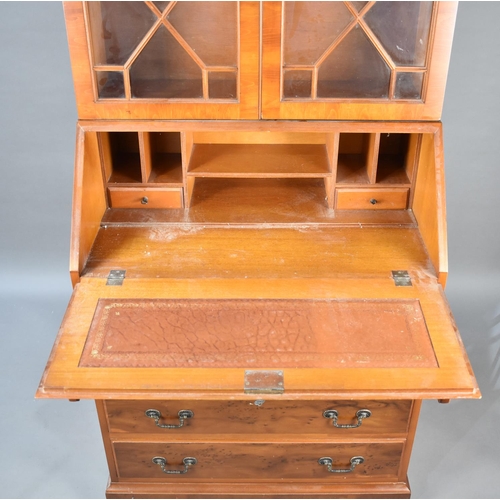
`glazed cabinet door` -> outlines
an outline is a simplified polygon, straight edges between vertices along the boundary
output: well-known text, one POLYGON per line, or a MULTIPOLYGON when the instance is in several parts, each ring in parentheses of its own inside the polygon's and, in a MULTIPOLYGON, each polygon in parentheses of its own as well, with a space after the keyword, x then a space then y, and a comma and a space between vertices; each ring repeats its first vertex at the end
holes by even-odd
POLYGON ((262 117, 267 119, 414 120, 436 120, 440 118, 457 5, 452 2, 321 2, 297 1, 293 2, 263 2, 263 38, 262 117))
POLYGON ((66 2, 65 12, 74 77, 79 119, 254 119, 258 117, 259 18, 259 2, 214 1, 210 2, 66 2))

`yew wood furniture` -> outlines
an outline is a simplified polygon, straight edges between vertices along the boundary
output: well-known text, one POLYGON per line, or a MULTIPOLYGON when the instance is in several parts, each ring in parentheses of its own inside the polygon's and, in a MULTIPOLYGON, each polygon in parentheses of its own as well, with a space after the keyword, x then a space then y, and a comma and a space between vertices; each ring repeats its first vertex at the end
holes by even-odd
POLYGON ((407 472, 422 399, 480 398, 480 393, 443 292, 448 274, 443 143, 440 119, 457 4, 450 2, 248 2, 68 2, 65 9, 78 112, 70 264, 74 292, 37 393, 38 398, 95 399, 109 468, 108 498, 229 497, 410 497, 407 472))

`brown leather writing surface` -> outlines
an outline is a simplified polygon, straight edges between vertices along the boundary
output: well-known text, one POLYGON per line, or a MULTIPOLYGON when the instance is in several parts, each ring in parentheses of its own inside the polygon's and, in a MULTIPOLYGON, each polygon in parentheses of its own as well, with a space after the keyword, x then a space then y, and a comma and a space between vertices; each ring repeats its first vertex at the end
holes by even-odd
POLYGON ((221 300, 121 299, 99 299, 80 362, 80 367, 106 367, 281 368, 340 368, 344 367, 391 368, 438 367, 419 300, 221 300))

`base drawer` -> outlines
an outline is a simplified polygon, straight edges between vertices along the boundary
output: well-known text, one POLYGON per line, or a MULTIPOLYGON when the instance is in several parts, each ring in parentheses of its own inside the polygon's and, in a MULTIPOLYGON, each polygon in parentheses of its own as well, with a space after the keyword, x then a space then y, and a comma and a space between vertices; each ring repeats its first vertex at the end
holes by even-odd
POLYGON ((336 208, 353 210, 364 209, 376 210, 403 209, 407 209, 407 203, 409 190, 406 188, 387 188, 365 189, 355 189, 343 188, 336 191, 336 208))
POLYGON ((254 480, 285 479, 310 479, 329 482, 346 481, 398 480, 399 470, 404 441, 365 443, 261 443, 209 442, 194 442, 157 443, 117 442, 113 445, 117 463, 118 476, 120 480, 127 479, 149 479, 157 481, 176 481, 216 479, 250 479, 254 480))
POLYGON ((105 402, 110 433, 158 433, 165 437, 189 434, 237 434, 241 433, 264 434, 320 434, 335 437, 350 437, 385 434, 405 436, 412 404, 410 400, 378 401, 372 400, 360 401, 285 401, 257 399, 244 401, 169 401, 147 400, 143 401, 111 400, 105 402), (184 410, 192 413, 188 418, 181 418, 184 410))
POLYGON ((182 197, 182 188, 161 188, 109 187, 108 189, 109 195, 110 207, 115 208, 182 208, 183 204, 182 197))

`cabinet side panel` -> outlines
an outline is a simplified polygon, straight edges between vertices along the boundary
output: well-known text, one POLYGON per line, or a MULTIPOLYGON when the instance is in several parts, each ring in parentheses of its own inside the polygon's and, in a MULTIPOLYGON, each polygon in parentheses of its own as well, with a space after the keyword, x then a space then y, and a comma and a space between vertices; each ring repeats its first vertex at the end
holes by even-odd
POLYGON ((92 106, 94 102, 93 87, 90 58, 87 43, 87 38, 83 21, 84 16, 83 9, 83 2, 74 2, 68 1, 64 3, 64 10, 71 64, 78 112, 78 116, 82 117, 88 114, 85 103, 89 103, 92 106))
POLYGON ((414 400, 412 406, 410 418, 408 424, 407 435, 407 439, 404 448, 402 458, 400 465, 399 479, 403 482, 406 481, 408 469, 415 437, 418 421, 422 404, 422 400, 414 400))
POLYGON ((109 434, 109 426, 107 414, 106 409, 106 405, 105 401, 101 400, 96 400, 95 402, 102 435, 103 441, 110 474, 111 481, 117 481, 118 479, 116 467, 116 462, 114 454, 112 445, 109 434))
POLYGON ((428 110, 428 118, 424 115, 424 119, 437 119, 441 118, 450 58, 458 6, 458 2, 453 2, 437 2, 437 16, 435 20, 435 27, 432 44, 433 47, 429 63, 429 69, 427 77, 428 81, 426 94, 424 97, 425 103, 428 110))
POLYGON ((420 233, 422 237, 441 284, 445 286, 448 269, 445 200, 444 163, 441 136, 441 129, 435 135, 426 134, 423 135, 413 202, 413 211, 419 226, 420 233))
POLYGON ((79 277, 87 259, 99 229, 102 217, 106 209, 106 205, 97 136, 96 132, 85 132, 78 126, 77 136, 72 221, 70 256, 70 270, 73 286, 79 281, 79 277))

